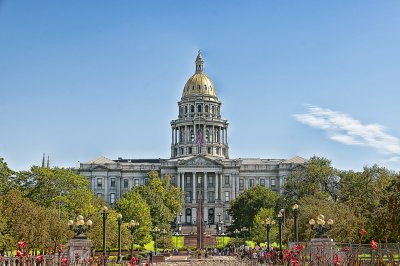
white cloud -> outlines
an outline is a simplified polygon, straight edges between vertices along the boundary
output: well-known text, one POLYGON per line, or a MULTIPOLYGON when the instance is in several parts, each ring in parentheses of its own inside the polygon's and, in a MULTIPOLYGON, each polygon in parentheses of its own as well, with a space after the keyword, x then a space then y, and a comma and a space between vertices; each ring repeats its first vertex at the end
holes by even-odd
POLYGON ((397 138, 385 132, 386 128, 378 124, 363 124, 359 121, 344 113, 338 112, 312 105, 307 105, 308 113, 304 114, 294 114, 293 117, 298 121, 314 128, 321 129, 327 132, 329 138, 335 141, 348 145, 362 145, 371 147, 384 154, 400 154, 400 140, 397 138))

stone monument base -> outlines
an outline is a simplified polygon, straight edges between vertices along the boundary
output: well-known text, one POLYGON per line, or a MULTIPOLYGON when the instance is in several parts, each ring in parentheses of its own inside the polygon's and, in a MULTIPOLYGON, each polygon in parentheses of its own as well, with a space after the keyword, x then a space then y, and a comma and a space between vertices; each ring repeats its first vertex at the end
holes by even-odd
POLYGON ((68 241, 68 250, 69 260, 70 262, 87 260, 91 257, 92 241, 87 239, 72 239, 68 241))
POLYGON ((327 238, 312 238, 311 241, 311 264, 314 265, 334 265, 335 256, 336 252, 336 247, 335 243, 333 239, 327 238))

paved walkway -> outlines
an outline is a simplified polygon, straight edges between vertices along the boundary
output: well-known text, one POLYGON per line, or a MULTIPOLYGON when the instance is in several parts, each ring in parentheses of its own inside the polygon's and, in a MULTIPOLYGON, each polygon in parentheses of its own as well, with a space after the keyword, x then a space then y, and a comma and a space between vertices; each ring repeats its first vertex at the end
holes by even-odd
POLYGON ((196 265, 203 266, 208 265, 212 266, 223 265, 248 265, 243 262, 236 259, 236 257, 230 256, 211 256, 207 258, 201 259, 194 259, 188 256, 182 255, 178 255, 176 256, 166 257, 164 262, 158 263, 152 265, 169 266, 173 266, 196 265))

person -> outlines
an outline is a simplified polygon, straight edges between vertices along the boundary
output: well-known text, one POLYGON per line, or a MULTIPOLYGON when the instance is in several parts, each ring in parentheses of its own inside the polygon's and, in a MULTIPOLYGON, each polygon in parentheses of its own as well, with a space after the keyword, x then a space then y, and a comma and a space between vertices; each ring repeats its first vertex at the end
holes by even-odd
POLYGON ((149 253, 149 257, 150 263, 153 263, 153 253, 151 250, 149 253))

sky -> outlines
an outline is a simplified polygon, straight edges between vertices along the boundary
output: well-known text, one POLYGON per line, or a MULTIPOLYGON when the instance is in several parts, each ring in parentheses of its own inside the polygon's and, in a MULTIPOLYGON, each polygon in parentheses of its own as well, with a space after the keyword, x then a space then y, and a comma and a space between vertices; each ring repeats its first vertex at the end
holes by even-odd
POLYGON ((13 170, 26 170, 41 163, 43 153, 49 156, 51 166, 75 167, 84 162, 103 156, 113 159, 121 158, 170 158, 171 133, 170 121, 177 118, 179 101, 186 81, 195 71, 194 61, 198 50, 202 51, 205 71, 215 84, 218 98, 222 101, 221 116, 229 121, 229 134, 230 158, 290 158, 296 156, 308 158, 314 155, 330 159, 334 167, 344 170, 362 170, 364 166, 380 165, 396 171, 400 171, 400 88, 400 1, 233 1, 141 1, 121 0, 117 1, 87 0, 56 1, 52 0, 22 1, 0 0, 0 155, 13 170))

